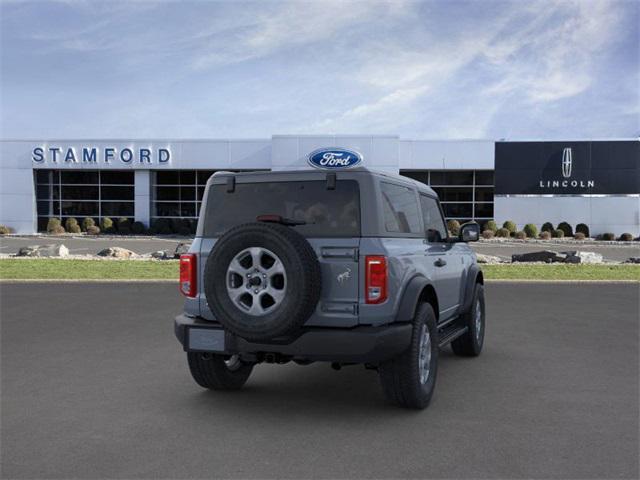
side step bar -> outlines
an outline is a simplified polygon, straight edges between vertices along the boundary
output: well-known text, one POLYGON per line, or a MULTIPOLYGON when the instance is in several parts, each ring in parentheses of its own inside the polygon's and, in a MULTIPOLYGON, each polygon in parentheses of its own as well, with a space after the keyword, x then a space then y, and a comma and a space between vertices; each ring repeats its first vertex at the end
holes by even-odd
POLYGON ((442 336, 440 337, 439 346, 441 348, 445 346, 468 331, 468 326, 462 327, 455 327, 447 329, 439 334, 442 336))

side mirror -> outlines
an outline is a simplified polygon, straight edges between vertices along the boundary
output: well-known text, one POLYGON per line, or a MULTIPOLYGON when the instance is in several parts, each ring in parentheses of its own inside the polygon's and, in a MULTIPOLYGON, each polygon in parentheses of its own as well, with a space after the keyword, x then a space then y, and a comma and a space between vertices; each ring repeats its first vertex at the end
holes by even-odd
POLYGON ((469 222, 464 224, 460 227, 459 236, 459 240, 463 242, 471 242, 478 241, 480 236, 480 227, 478 223, 474 222, 469 222))

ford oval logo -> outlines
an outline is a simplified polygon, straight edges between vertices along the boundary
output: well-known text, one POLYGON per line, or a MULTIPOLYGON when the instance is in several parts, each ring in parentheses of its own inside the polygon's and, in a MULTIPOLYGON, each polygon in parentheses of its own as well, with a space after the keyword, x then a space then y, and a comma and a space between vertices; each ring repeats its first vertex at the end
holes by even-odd
POLYGON ((358 152, 351 150, 340 148, 323 148, 311 152, 308 157, 308 163, 315 168, 326 169, 336 169, 351 168, 358 165, 362 162, 362 155, 358 152))

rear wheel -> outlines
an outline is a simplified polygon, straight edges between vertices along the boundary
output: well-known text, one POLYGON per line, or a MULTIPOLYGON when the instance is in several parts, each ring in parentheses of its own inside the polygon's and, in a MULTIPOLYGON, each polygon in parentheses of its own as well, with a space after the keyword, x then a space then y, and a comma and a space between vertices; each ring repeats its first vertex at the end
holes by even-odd
POLYGON ((463 335, 459 337, 450 344, 455 355, 471 357, 478 356, 482 351, 485 333, 485 309, 484 288, 482 284, 477 283, 474 289, 472 305, 469 311, 462 316, 462 321, 461 325, 468 328, 467 332, 463 335))
POLYGON ((194 379, 201 387, 216 390, 236 390, 241 388, 245 384, 253 369, 253 365, 242 362, 237 355, 229 356, 205 353, 193 352, 188 352, 188 363, 191 374, 194 379))
POLYGON ((384 393, 389 401, 402 407, 423 409, 428 406, 434 391, 438 364, 438 340, 435 314, 430 304, 423 303, 418 306, 414 320, 411 342, 409 347, 404 353, 393 359, 383 363, 379 367, 379 374, 384 393))

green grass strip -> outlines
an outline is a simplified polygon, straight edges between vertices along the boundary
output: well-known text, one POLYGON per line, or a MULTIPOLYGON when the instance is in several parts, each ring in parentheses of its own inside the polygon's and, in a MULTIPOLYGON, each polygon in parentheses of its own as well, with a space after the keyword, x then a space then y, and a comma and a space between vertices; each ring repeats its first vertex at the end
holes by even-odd
MULTIPOLYGON (((9 280, 43 279, 80 280, 86 279, 97 280, 178 280, 178 261, 155 261, 111 260, 31 259, 1 259, 0 264, 0 279, 9 280)), ((623 264, 613 265, 606 264, 592 265, 554 264, 550 265, 538 264, 481 265, 486 279, 495 280, 629 280, 640 281, 640 265, 623 264)))
POLYGON ((549 265, 539 264, 501 264, 497 265, 481 265, 486 279, 497 280, 601 280, 605 281, 628 280, 640 281, 640 265, 628 264, 553 264, 549 265))
POLYGON ((1 259, 0 264, 0 279, 57 279, 72 280, 95 279, 115 280, 174 279, 178 282, 179 274, 178 260, 157 261, 113 260, 83 260, 61 259, 1 259))

